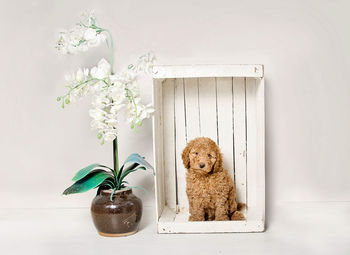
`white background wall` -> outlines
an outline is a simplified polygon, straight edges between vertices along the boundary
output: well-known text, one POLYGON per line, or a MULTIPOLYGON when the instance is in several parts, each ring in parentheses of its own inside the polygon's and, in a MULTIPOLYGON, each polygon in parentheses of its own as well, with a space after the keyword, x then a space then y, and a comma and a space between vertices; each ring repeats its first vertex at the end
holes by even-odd
MULTIPOLYGON (((56 101, 56 97, 65 91, 62 86, 64 74, 74 70, 79 66, 92 67, 102 56, 107 57, 107 49, 102 46, 82 55, 65 57, 59 56, 54 49, 58 28, 69 28, 76 22, 81 10, 95 10, 100 25, 110 29, 116 41, 115 63, 119 69, 134 61, 139 55, 151 49, 157 54, 159 64, 233 64, 260 63, 265 65, 266 89, 266 180, 268 208, 280 201, 350 201, 350 195, 350 118, 350 89, 348 78, 350 71, 350 58, 349 1, 232 1, 176 0, 92 1, 0 0, 1 47, 0 76, 1 142, 0 208, 23 207, 79 207, 88 206, 96 191, 68 197, 61 196, 62 191, 71 184, 70 180, 76 170, 95 162, 112 165, 112 144, 99 145, 95 132, 90 131, 88 111, 91 100, 84 100, 63 110, 56 101)), ((146 121, 141 132, 136 134, 126 125, 120 125, 120 158, 125 159, 131 152, 139 152, 152 162, 152 140, 151 121, 146 121)), ((148 188, 148 194, 137 191, 146 205, 153 205, 153 179, 151 175, 140 172, 129 177, 130 182, 148 188)), ((151 87, 145 83, 142 88, 145 101, 151 101, 151 87)))

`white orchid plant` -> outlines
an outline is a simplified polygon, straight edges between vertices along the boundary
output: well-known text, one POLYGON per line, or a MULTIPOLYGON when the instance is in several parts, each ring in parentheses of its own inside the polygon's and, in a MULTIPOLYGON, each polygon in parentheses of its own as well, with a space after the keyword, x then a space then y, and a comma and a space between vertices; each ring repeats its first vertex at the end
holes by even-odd
POLYGON ((97 137, 103 144, 109 141, 113 141, 114 166, 113 169, 100 164, 92 164, 80 170, 73 179, 75 183, 63 192, 67 194, 84 192, 93 188, 118 190, 126 188, 127 183, 124 179, 126 175, 137 170, 154 169, 138 154, 131 154, 119 169, 118 158, 117 127, 118 123, 117 117, 119 112, 124 109, 127 115, 127 119, 132 129, 136 130, 142 124, 144 120, 150 117, 154 110, 150 104, 144 105, 141 102, 138 78, 141 73, 149 74, 152 68, 155 58, 152 53, 145 54, 138 58, 136 64, 131 64, 124 70, 118 73, 114 73, 113 64, 114 66, 114 47, 112 35, 108 30, 97 25, 95 16, 92 12, 83 14, 80 22, 70 30, 66 30, 59 33, 59 39, 56 47, 61 54, 65 55, 76 54, 87 51, 91 48, 99 46, 102 43, 106 43, 110 50, 110 62, 103 58, 95 66, 90 69, 86 68, 80 68, 75 72, 65 76, 67 91, 64 95, 57 97, 57 101, 61 102, 62 108, 70 104, 87 95, 92 95, 92 108, 88 113, 92 117, 91 128, 98 131, 97 137))

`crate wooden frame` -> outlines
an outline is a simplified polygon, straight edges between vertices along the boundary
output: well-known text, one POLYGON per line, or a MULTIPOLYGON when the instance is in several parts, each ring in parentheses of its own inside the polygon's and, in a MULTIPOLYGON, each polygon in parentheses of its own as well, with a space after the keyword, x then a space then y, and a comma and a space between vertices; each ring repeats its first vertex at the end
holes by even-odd
POLYGON ((263 65, 191 65, 187 66, 153 66, 153 103, 156 110, 153 119, 153 138, 155 177, 156 217, 158 233, 201 233, 224 232, 259 232, 264 231, 265 210, 265 166, 264 89, 264 72, 263 65), (224 167, 230 171, 235 181, 238 200, 247 204, 247 208, 244 212, 246 221, 212 221, 188 222, 188 203, 185 191, 186 183, 185 179, 186 171, 182 163, 181 154, 187 142, 198 136, 205 136, 211 138, 218 143, 224 156, 224 167))

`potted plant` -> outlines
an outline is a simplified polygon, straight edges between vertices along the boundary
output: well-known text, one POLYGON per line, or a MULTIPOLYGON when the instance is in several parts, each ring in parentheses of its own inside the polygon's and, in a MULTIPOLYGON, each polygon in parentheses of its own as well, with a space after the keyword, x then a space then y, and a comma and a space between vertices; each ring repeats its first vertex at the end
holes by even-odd
POLYGON ((155 57, 150 53, 141 56, 135 64, 131 64, 124 70, 119 73, 114 73, 113 68, 113 39, 111 34, 108 30, 97 25, 95 16, 91 13, 84 13, 81 20, 74 28, 60 32, 56 48, 64 55, 75 54, 86 51, 92 47, 96 47, 105 41, 110 50, 110 62, 104 59, 100 60, 96 66, 89 69, 80 67, 76 72, 65 77, 66 81, 67 92, 57 98, 63 108, 67 105, 86 95, 92 95, 92 102, 93 108, 88 112, 92 118, 91 127, 98 131, 97 138, 103 143, 113 141, 113 168, 100 164, 92 164, 78 171, 73 178, 74 183, 62 193, 65 195, 85 192, 92 189, 97 188, 97 194, 92 202, 91 209, 92 217, 99 234, 106 236, 123 236, 136 233, 142 214, 142 201, 132 194, 132 187, 127 187, 128 183, 125 179, 128 174, 140 170, 153 170, 152 166, 143 157, 135 153, 130 155, 120 167, 118 159, 117 114, 124 108, 128 118, 131 128, 135 130, 142 125, 143 120, 150 117, 154 110, 150 104, 146 105, 141 103, 138 82, 138 78, 141 73, 150 73, 155 57))

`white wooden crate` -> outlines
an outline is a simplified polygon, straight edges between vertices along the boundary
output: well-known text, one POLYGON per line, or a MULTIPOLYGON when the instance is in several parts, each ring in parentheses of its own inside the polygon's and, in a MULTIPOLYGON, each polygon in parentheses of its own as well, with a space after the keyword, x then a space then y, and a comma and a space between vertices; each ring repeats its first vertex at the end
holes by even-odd
POLYGON ((196 65, 192 66, 153 66, 153 102, 156 110, 153 119, 155 182, 156 209, 158 233, 199 233, 222 232, 259 232, 264 230, 265 206, 265 175, 264 142, 264 77, 262 65, 196 65), (190 140, 201 136, 209 137, 218 143, 224 157, 224 167, 229 170, 235 181, 237 193, 237 200, 247 204, 247 208, 244 212, 246 217, 246 221, 214 221, 188 222, 188 202, 186 194, 186 170, 183 165, 181 155, 182 151, 190 140))

